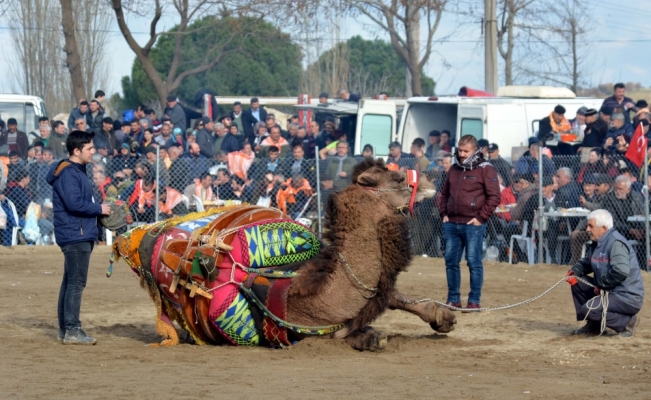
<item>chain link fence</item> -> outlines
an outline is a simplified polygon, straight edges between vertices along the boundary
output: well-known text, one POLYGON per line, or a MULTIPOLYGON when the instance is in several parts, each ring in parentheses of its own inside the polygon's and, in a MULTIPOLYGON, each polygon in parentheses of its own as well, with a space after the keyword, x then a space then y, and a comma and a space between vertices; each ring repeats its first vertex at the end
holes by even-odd
MULTIPOLYGON (((146 223, 216 206, 243 202, 277 208, 320 231, 319 216, 328 195, 349 185, 352 168, 361 158, 348 155, 342 160, 334 155, 324 160, 306 159, 305 154, 315 154, 314 149, 283 146, 276 152, 258 148, 257 155, 248 150, 227 153, 220 151, 211 159, 195 154, 181 146, 147 148, 142 155, 127 148, 115 157, 96 156, 86 169, 95 191, 95 200, 117 199, 130 213, 130 225, 146 223)), ((586 231, 586 217, 589 212, 600 208, 608 210, 613 216, 616 229, 630 241, 641 266, 647 266, 648 209, 645 205, 644 171, 619 154, 604 153, 599 149, 586 149, 573 156, 555 156, 532 145, 532 151, 515 160, 491 159, 499 173, 502 192, 502 202, 488 223, 484 249, 485 258, 497 261, 535 263, 573 264, 582 256, 589 238, 586 231)), ((1 203, 4 214, 4 227, 0 232, 3 245, 54 243, 52 219, 52 189, 44 179, 55 160, 47 148, 31 162, 13 159, 3 163, 4 189, 1 203)), ((431 257, 443 257, 442 222, 437 209, 438 195, 417 204, 411 226, 413 254, 431 257)), ((440 192, 446 177, 446 171, 452 163, 451 155, 430 159, 424 173, 440 192)), ((401 169, 423 167, 423 161, 404 155, 397 163, 401 169)), ((102 231, 102 240, 110 242, 109 232, 102 231)), ((123 233, 126 227, 112 234, 123 233)))

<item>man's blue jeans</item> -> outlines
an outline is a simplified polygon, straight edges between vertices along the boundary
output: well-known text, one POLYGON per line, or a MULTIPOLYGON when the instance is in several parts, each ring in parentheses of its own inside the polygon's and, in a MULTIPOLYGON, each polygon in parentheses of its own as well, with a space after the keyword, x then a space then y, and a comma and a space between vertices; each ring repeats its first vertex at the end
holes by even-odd
POLYGON ((86 285, 89 266, 90 257, 94 246, 94 242, 79 242, 60 247, 64 255, 64 272, 58 300, 58 316, 59 328, 62 330, 70 330, 81 327, 81 323, 79 318, 80 313, 82 293, 86 285))
POLYGON ((461 274, 460 267, 460 263, 463 251, 465 248, 466 258, 470 272, 470 292, 468 298, 469 303, 480 303, 481 293, 483 282, 482 245, 486 229, 486 223, 479 226, 447 222, 443 224, 443 234, 445 242, 445 255, 446 271, 448 287, 447 302, 457 303, 461 301, 460 294, 461 274))

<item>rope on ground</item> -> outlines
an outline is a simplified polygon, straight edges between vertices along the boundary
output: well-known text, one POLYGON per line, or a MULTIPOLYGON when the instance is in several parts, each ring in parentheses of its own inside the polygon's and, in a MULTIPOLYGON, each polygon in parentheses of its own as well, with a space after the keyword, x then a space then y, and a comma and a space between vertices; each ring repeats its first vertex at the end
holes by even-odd
MULTIPOLYGON (((432 302, 454 311, 474 312, 491 311, 499 311, 514 308, 528 304, 537 300, 544 296, 560 285, 564 282, 571 278, 574 278, 591 287, 595 287, 596 286, 581 277, 571 276, 566 276, 548 289, 536 296, 518 303, 496 307, 487 307, 474 309, 470 309, 459 307, 450 306, 445 303, 430 298, 415 300, 409 300, 403 299, 403 303, 406 305, 411 304, 416 304, 426 302, 432 302)), ((607 301, 603 306, 602 331, 605 330, 605 318, 607 306, 607 301)), ((604 292, 607 300, 607 291, 601 290, 602 298, 604 297, 604 292)))

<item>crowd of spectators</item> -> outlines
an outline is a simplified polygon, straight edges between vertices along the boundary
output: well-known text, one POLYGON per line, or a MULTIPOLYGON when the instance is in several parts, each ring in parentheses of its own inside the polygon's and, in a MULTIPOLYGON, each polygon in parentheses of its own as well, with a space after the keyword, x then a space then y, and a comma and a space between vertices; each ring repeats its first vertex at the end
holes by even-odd
MULTIPOLYGON (((175 216, 230 201, 240 201, 280 208, 294 218, 316 210, 315 192, 319 184, 324 200, 332 190, 340 190, 349 185, 353 167, 361 156, 373 156, 373 147, 365 144, 361 154, 354 155, 346 134, 338 129, 336 121, 318 114, 303 127, 296 115, 282 122, 261 106, 257 98, 252 98, 246 108, 239 102, 232 104, 232 112, 223 114, 215 121, 208 117, 197 118, 191 126, 175 95, 168 96, 166 109, 159 115, 143 105, 134 110, 131 118, 114 120, 104 114, 102 91, 90 102, 83 100, 71 112, 67 122, 42 120, 30 146, 27 134, 16 130, 16 120, 0 121, 1 204, 8 215, 11 211, 4 199, 9 199, 15 206, 19 221, 8 221, 8 226, 23 224, 29 204, 42 205, 41 233, 52 232, 46 216, 52 189, 45 180, 48 170, 59 160, 66 158, 65 143, 68 131, 75 130, 93 132, 96 152, 87 173, 94 185, 96 200, 118 199, 127 203, 134 222, 154 222, 157 204, 160 218, 175 216), (316 175, 317 161, 320 169, 320 182, 316 175)), ((516 259, 527 260, 525 249, 508 248, 509 236, 524 233, 533 236, 533 230, 542 224, 545 231, 546 247, 552 262, 568 263, 577 261, 588 238, 581 218, 538 217, 540 180, 545 211, 578 208, 592 210, 604 208, 613 215, 617 229, 635 243, 644 243, 644 225, 630 218, 644 214, 643 170, 625 156, 635 130, 639 126, 647 136, 651 114, 644 101, 634 102, 625 96, 625 88, 618 84, 612 97, 605 100, 600 111, 579 107, 575 120, 566 120, 563 106, 557 106, 541 120, 538 134, 530 138, 528 150, 516 160, 502 158, 498 145, 482 139, 477 142, 484 156, 497 170, 502 191, 502 206, 489 223, 486 239, 500 248, 503 260, 510 251, 516 259), (550 144, 558 135, 573 132, 582 139, 581 145, 550 144), (538 176, 541 161, 543 176, 538 176)), ((399 141, 389 144, 388 167, 396 170, 415 169, 426 175, 440 191, 454 160, 454 135, 448 129, 431 130, 427 139, 414 139, 406 153, 399 141)), ((442 255, 441 227, 435 198, 419 205, 413 225, 415 252, 436 256, 442 255)), ((358 96, 344 91, 338 95, 345 101, 358 101, 358 96)), ((4 245, 11 244, 10 229, 1 232, 4 245)), ((319 101, 328 102, 328 93, 321 93, 319 101)))

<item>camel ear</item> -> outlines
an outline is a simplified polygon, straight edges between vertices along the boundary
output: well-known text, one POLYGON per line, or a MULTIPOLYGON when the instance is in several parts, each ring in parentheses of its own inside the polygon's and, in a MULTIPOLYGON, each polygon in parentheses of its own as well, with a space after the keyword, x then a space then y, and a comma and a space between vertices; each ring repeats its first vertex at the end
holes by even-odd
POLYGON ((373 187, 378 185, 378 181, 372 174, 367 171, 361 174, 357 177, 357 183, 363 186, 368 186, 373 187))

